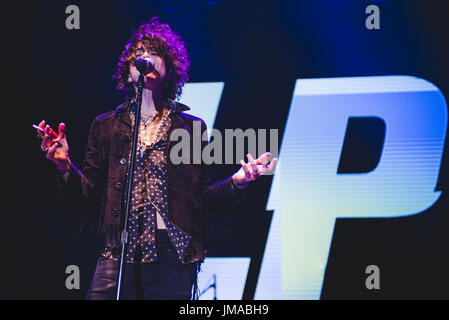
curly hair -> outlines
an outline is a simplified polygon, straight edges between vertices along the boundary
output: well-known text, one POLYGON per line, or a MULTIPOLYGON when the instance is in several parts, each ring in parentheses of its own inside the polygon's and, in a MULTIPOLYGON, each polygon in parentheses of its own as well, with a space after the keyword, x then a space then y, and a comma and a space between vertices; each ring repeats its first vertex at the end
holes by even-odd
POLYGON ((176 99, 180 97, 183 85, 188 81, 188 71, 190 67, 190 63, 187 51, 184 44, 179 35, 173 32, 168 24, 161 23, 158 17, 152 17, 148 23, 143 24, 133 33, 119 59, 116 73, 113 77, 117 82, 117 89, 125 91, 129 99, 135 96, 133 84, 128 82, 130 64, 137 60, 136 51, 139 45, 144 46, 146 50, 152 49, 156 51, 163 59, 165 63, 167 72, 163 82, 163 90, 162 94, 164 99, 176 99))

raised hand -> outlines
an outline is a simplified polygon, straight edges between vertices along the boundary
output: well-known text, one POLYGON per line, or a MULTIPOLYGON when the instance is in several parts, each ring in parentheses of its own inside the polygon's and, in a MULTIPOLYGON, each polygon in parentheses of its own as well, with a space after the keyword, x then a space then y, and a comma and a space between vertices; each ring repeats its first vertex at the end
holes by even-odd
POLYGON ((257 158, 255 161, 251 155, 252 154, 247 154, 249 162, 245 163, 242 159, 240 163, 242 167, 232 176, 232 178, 236 184, 242 184, 256 180, 260 176, 265 174, 269 171, 273 170, 278 159, 274 158, 270 163, 269 159, 271 155, 268 151, 257 158))
POLYGON ((45 124, 45 119, 39 123, 39 127, 43 129, 44 133, 38 130, 38 134, 40 134, 43 139, 41 145, 41 150, 46 153, 46 158, 55 164, 59 172, 64 173, 68 171, 70 167, 69 150, 65 132, 66 132, 66 126, 64 123, 60 123, 57 138, 50 126, 45 124))

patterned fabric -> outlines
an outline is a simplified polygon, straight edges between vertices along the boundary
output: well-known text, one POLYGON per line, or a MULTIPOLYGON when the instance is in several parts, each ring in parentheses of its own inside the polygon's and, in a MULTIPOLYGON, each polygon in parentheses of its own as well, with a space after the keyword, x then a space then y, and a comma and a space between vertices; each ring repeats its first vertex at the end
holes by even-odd
MULTIPOLYGON (((157 213, 161 216, 171 241, 181 262, 188 263, 197 261, 184 261, 185 251, 192 237, 176 226, 168 219, 167 178, 167 164, 166 151, 168 138, 167 133, 171 123, 170 112, 167 108, 156 130, 151 124, 154 134, 149 134, 143 123, 139 129, 139 144, 137 149, 133 180, 131 206, 128 224, 129 234, 125 260, 130 263, 145 263, 158 261, 158 257, 156 245, 157 213), (147 143, 152 135, 155 142, 147 143)), ((112 259, 116 259, 111 248, 106 248, 102 255, 112 259)), ((134 114, 130 113, 132 123, 134 123, 134 114)))
MULTIPOLYGON (((121 230, 124 214, 123 197, 130 146, 129 139, 132 135, 132 123, 129 115, 130 103, 126 101, 114 109, 99 115, 93 120, 89 131, 82 169, 78 170, 72 163, 68 180, 59 177, 58 193, 61 198, 61 212, 70 227, 77 233, 85 231, 97 232, 106 247, 113 248, 111 254, 119 256, 121 230)), ((200 166, 188 165, 179 166, 167 161, 168 207, 168 219, 192 237, 186 251, 187 260, 204 261, 207 252, 204 241, 209 237, 221 236, 229 229, 233 210, 245 196, 245 190, 241 191, 232 185, 232 177, 212 182, 209 171, 210 167, 204 163, 200 166), (219 214, 229 218, 208 231, 205 225, 209 214, 219 214), (200 188, 202 192, 189 192, 200 188), (189 191, 181 186, 189 185, 189 191)), ((190 108, 178 102, 167 100, 171 111, 171 123, 168 135, 176 129, 183 129, 192 137, 195 121, 200 121, 205 130, 205 121, 186 112, 190 108)), ((168 144, 168 155, 176 144, 168 144)))

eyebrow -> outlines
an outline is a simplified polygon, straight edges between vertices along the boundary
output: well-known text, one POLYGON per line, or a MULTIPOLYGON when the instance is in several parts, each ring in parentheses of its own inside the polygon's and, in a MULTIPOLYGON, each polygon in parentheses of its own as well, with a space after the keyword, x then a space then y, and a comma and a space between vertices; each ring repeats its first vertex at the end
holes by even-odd
MULTIPOLYGON (((134 50, 147 50, 147 49, 145 46, 138 46, 140 47, 135 47, 134 50)), ((155 51, 155 52, 157 51, 156 48, 152 47, 150 47, 149 49, 148 47, 148 51, 155 51)))
MULTIPOLYGON (((143 47, 138 47, 140 48, 136 48, 134 51, 135 54, 139 54, 139 55, 144 53, 147 49, 143 47)), ((147 52, 151 54, 159 55, 158 51, 154 50, 156 49, 150 48, 147 52)))

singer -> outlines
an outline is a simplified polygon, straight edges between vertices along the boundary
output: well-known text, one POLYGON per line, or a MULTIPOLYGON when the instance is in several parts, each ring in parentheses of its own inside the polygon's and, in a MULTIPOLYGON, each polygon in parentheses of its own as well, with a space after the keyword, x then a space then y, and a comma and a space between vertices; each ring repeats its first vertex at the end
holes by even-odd
POLYGON ((98 232, 105 247, 100 251, 95 271, 86 299, 116 299, 121 243, 120 238, 124 222, 124 191, 127 185, 127 170, 131 157, 131 138, 136 117, 135 112, 138 75, 142 72, 144 78, 137 149, 132 184, 132 196, 128 221, 128 240, 126 246, 123 284, 120 299, 193 299, 198 292, 196 282, 200 264, 205 258, 206 214, 215 213, 229 214, 233 205, 243 198, 247 184, 274 168, 277 159, 271 160, 268 152, 255 159, 248 153, 248 163, 241 160, 241 167, 234 175, 212 184, 207 164, 173 164, 169 157, 172 144, 169 137, 173 130, 181 128, 193 135, 193 122, 200 121, 202 133, 206 130, 205 121, 183 112, 191 108, 175 101, 181 95, 183 85, 188 81, 189 59, 184 43, 168 24, 161 23, 156 16, 147 23, 140 26, 132 35, 119 60, 115 77, 118 89, 123 90, 126 96, 125 102, 113 110, 97 116, 91 124, 83 166, 81 171, 70 161, 65 124, 60 122, 57 137, 52 133, 52 129, 43 120, 39 125, 44 131, 41 148, 46 154, 46 158, 56 166, 64 201, 64 211, 74 215, 80 212, 96 221, 98 232))

